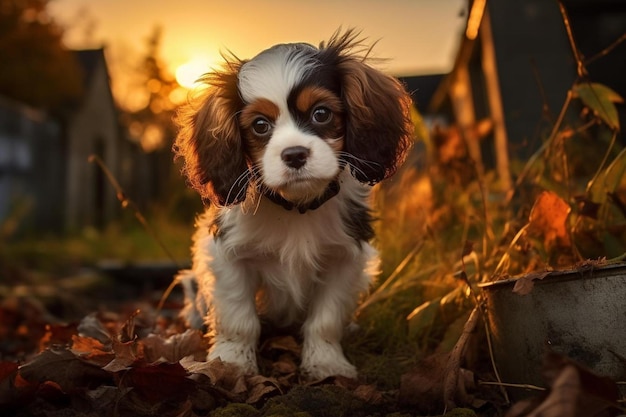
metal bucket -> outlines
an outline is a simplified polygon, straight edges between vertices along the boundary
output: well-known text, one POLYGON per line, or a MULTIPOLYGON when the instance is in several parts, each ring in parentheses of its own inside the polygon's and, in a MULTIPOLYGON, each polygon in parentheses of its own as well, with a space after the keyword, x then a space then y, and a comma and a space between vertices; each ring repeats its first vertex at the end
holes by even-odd
MULTIPOLYGON (((626 264, 598 267, 586 267, 574 270, 550 272, 543 280, 535 280, 533 290, 528 295, 519 295, 512 292, 516 279, 498 281, 481 285, 486 302, 488 323, 490 328, 495 360, 503 382, 544 386, 540 371, 543 355, 547 348, 565 355, 585 365, 597 373, 611 378, 616 381, 626 381, 626 364, 622 361, 626 356, 626 264)), ((525 397, 529 394, 519 389, 508 389, 514 399, 525 397)))

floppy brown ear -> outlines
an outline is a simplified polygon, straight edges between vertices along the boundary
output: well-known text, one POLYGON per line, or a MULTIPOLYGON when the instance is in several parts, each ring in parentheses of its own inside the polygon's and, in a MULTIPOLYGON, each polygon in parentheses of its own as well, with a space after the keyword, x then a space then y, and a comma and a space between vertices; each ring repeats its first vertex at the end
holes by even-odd
POLYGON ((203 200, 221 206, 237 204, 245 200, 248 184, 247 165, 238 123, 237 114, 242 105, 237 92, 237 75, 240 64, 231 64, 228 71, 206 75, 205 80, 209 86, 202 95, 189 103, 179 111, 176 121, 180 129, 173 146, 174 155, 183 159, 183 173, 186 177, 189 185, 199 193, 203 200))
POLYGON ((412 142, 414 129, 410 117, 411 98, 398 80, 382 73, 359 60, 351 58, 340 64, 343 70, 343 97, 347 114, 345 142, 345 152, 350 155, 345 158, 351 167, 352 175, 358 180, 365 183, 374 184, 393 175, 404 160, 412 142))

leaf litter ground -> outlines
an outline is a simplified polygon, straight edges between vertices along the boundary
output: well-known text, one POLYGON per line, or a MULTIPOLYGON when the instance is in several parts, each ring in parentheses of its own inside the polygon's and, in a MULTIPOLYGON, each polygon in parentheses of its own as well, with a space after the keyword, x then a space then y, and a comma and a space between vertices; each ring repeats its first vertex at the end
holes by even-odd
MULTIPOLYGON (((158 314, 154 308, 162 292, 143 288, 141 296, 121 282, 99 281, 91 275, 79 275, 75 280, 96 283, 86 290, 67 279, 51 285, 41 278, 25 277, 4 287, 0 311, 0 414, 20 416, 298 416, 396 416, 440 415, 447 409, 447 416, 486 416, 505 415, 506 408, 498 386, 476 384, 480 380, 493 380, 485 360, 473 361, 473 367, 481 376, 461 367, 471 362, 466 358, 481 350, 480 342, 456 347, 449 353, 434 353, 425 357, 409 349, 402 355, 385 347, 385 340, 358 327, 349 331, 346 346, 347 354, 362 370, 360 379, 331 378, 321 381, 307 381, 299 373, 300 345, 293 332, 278 333, 266 327, 259 351, 260 376, 241 376, 229 365, 218 361, 206 362, 207 339, 198 331, 186 329, 176 316, 181 307, 180 294, 174 294, 158 314), (32 285, 16 285, 24 280, 32 285)), ((510 416, 531 416, 542 407, 558 411, 544 416, 591 416, 614 415, 617 392, 614 384, 560 358, 553 358, 548 369, 555 389, 544 393, 543 400, 519 403, 508 411, 510 416)), ((477 329, 467 329, 468 321, 463 318, 468 339, 477 329)))
MULTIPOLYGON (((135 297, 132 290, 117 282, 112 284, 106 280, 95 285, 98 289, 71 293, 62 279, 52 286, 30 276, 25 281, 33 284, 19 286, 17 276, 11 287, 3 288, 3 299, 0 305, 0 414, 47 416, 127 416, 159 415, 163 416, 240 415, 362 416, 415 415, 409 410, 398 406, 397 391, 384 382, 382 389, 373 381, 332 378, 322 381, 306 381, 299 375, 300 345, 293 334, 266 332, 260 348, 261 375, 243 377, 227 364, 218 361, 206 362, 207 339, 198 331, 186 329, 176 316, 181 306, 176 293, 158 315, 155 308, 160 292, 135 297)), ((82 275, 75 280, 90 281, 94 276, 82 275)))

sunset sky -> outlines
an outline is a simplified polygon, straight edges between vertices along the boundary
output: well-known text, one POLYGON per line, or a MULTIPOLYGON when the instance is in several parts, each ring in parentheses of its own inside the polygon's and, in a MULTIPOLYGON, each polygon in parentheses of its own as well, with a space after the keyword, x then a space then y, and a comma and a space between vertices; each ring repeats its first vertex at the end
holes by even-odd
POLYGON ((231 0, 222 1, 202 0, 186 0, 157 2, 153 0, 53 0, 50 4, 50 12, 57 21, 69 28, 66 38, 67 46, 74 48, 96 47, 106 44, 109 54, 119 61, 132 54, 145 51, 146 39, 157 24, 164 29, 161 54, 173 74, 180 65, 193 61, 208 67, 219 61, 220 51, 231 50, 240 58, 250 58, 263 49, 277 43, 301 41, 317 44, 328 37, 338 28, 357 27, 369 39, 379 41, 374 50, 374 56, 389 59, 383 69, 395 75, 424 74, 448 71, 464 26, 466 1, 462 0, 231 0))

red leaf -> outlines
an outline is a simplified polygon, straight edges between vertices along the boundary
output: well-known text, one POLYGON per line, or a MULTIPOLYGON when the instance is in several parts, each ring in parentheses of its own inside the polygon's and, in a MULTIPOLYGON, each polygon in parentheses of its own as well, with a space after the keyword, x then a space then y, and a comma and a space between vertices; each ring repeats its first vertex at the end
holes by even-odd
POLYGON ((9 362, 3 361, 1 362, 0 363, 0 382, 7 378, 16 372, 18 368, 17 364, 13 362, 9 362))
POLYGON ((185 399, 188 395, 195 387, 194 382, 187 378, 187 371, 179 364, 160 363, 156 365, 138 366, 129 369, 129 371, 120 376, 120 383, 124 386, 133 388, 145 399, 153 403, 168 401, 179 401, 185 399))

